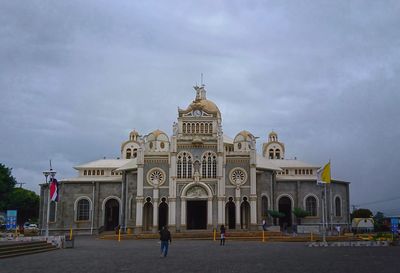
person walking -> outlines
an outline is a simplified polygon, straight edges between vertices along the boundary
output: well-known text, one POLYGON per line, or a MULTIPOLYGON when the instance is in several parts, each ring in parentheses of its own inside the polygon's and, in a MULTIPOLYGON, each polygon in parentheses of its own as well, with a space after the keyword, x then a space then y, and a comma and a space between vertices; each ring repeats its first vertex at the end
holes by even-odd
POLYGON ((168 251, 169 243, 172 243, 171 238, 171 234, 167 227, 168 226, 163 226, 159 233, 160 234, 161 248, 161 252, 160 257, 167 257, 168 251))
POLYGON ((226 230, 224 225, 221 225, 220 230, 220 243, 221 247, 223 245, 225 245, 225 240, 226 230))

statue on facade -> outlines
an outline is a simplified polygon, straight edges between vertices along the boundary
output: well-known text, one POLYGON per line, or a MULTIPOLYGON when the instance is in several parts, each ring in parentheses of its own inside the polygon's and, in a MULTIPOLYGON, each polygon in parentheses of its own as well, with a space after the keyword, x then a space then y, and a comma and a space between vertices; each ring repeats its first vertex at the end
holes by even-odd
POLYGON ((173 122, 173 136, 177 136, 178 134, 178 123, 177 122, 173 122))
POLYGON ((224 135, 223 134, 223 132, 221 124, 219 124, 218 127, 217 135, 220 136, 224 135))

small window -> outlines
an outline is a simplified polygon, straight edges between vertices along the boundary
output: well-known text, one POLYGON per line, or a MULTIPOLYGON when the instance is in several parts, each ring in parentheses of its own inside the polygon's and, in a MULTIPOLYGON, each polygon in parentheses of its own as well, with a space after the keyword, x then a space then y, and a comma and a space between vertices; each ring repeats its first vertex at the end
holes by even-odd
POLYGON ((84 171, 83 175, 86 176, 87 174, 87 170, 84 170, 84 171))
POLYGON ((87 221, 89 220, 90 204, 88 200, 86 199, 82 199, 78 201, 77 208, 77 221, 87 221))
POLYGON ((88 174, 90 177, 91 173, 91 170, 88 170, 88 174))
POLYGON ((238 149, 241 149, 242 148, 242 144, 240 143, 238 143, 238 149))
POLYGON ((151 141, 149 145, 150 149, 153 149, 153 141, 152 143, 151 141))
POLYGON ((160 148, 163 149, 165 148, 165 143, 163 142, 160 143, 160 148))
POLYGON ((104 170, 101 170, 101 175, 104 175, 104 170))
POLYGON ((97 170, 97 175, 100 175, 100 170, 97 170))

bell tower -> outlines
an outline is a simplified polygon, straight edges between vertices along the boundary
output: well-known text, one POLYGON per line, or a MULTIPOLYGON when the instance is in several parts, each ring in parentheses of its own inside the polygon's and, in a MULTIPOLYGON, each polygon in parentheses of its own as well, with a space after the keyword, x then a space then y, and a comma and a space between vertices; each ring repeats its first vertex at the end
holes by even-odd
POLYGON ((278 135, 276 132, 272 131, 268 136, 268 142, 264 143, 263 146, 263 157, 265 157, 271 159, 284 159, 285 155, 285 148, 284 143, 278 141, 278 135))

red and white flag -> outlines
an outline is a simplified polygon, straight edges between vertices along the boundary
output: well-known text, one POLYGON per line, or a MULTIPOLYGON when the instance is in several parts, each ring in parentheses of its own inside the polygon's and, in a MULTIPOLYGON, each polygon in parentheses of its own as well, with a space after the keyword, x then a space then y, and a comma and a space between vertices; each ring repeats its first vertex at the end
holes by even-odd
POLYGON ((53 201, 58 202, 59 197, 58 192, 58 183, 56 179, 55 178, 51 178, 50 181, 50 199, 53 201))

